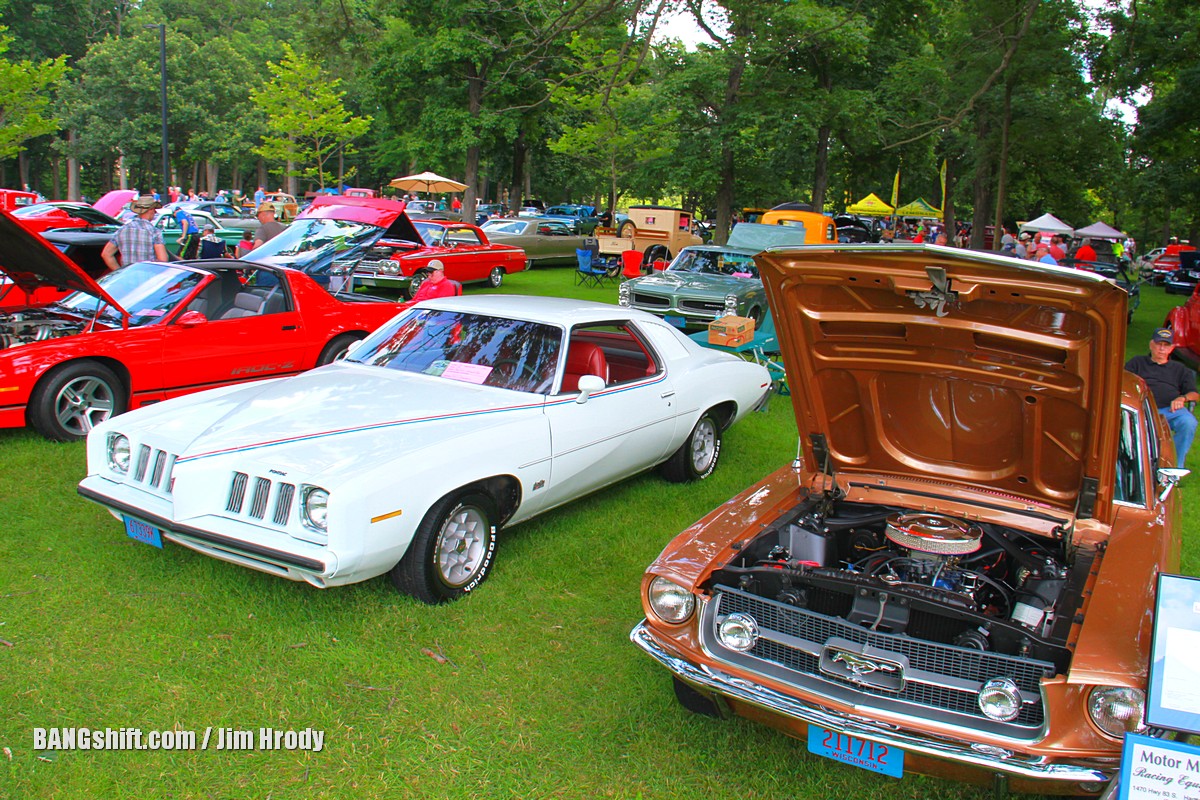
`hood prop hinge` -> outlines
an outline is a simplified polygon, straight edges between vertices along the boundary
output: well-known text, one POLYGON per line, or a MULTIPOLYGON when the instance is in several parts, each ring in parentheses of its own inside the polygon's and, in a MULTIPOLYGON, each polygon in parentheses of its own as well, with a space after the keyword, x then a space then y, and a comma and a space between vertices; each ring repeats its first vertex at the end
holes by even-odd
POLYGON ((811 448, 814 459, 816 470, 821 473, 830 477, 834 477, 833 472, 832 463, 825 434, 811 434, 810 437, 811 448))
POLYGON ((921 292, 915 291, 906 292, 918 308, 930 307, 938 318, 947 315, 946 304, 956 303, 959 295, 950 289, 950 281, 943 267, 926 266, 926 272, 930 279, 932 286, 930 290, 921 292))
POLYGON ((1089 477, 1086 477, 1082 479, 1076 507, 1076 519, 1085 519, 1090 518, 1094 515, 1096 499, 1098 492, 1098 479, 1089 477))

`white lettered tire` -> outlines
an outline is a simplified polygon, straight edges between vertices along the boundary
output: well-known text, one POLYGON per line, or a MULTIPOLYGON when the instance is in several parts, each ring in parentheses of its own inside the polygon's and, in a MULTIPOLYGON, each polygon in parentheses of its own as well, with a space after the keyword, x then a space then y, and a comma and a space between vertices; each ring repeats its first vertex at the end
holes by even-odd
POLYGON ((450 495, 438 501, 428 512, 418 528, 406 554, 390 572, 392 583, 399 590, 429 604, 438 604, 459 598, 477 588, 490 572, 494 561, 496 546, 495 521, 497 517, 494 502, 486 495, 475 491, 450 495))

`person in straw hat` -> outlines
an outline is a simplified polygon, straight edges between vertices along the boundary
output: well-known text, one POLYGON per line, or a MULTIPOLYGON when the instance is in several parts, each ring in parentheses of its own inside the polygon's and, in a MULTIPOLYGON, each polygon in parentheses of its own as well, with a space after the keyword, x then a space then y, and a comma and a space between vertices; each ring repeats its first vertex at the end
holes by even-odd
POLYGON ((112 272, 135 262, 156 260, 165 262, 170 259, 164 243, 162 231, 153 224, 154 214, 160 204, 150 195, 141 195, 131 203, 131 210, 135 216, 123 225, 104 247, 101 254, 102 259, 112 272))

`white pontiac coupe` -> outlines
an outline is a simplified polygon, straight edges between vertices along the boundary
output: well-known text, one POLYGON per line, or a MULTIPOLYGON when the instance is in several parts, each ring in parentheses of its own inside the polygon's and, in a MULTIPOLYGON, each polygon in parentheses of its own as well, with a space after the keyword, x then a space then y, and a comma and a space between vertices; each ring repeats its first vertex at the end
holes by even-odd
POLYGON ((487 296, 443 298, 409 308, 352 348, 345 360, 297 376, 222 388, 164 402, 112 418, 92 431, 87 441, 88 473, 78 492, 112 511, 133 538, 162 548, 164 539, 236 564, 325 587, 362 581, 387 572, 398 589, 431 604, 453 599, 476 588, 492 567, 498 527, 520 522, 656 465, 671 482, 703 479, 717 467, 722 431, 760 404, 771 386, 765 368, 700 346, 655 316, 610 305, 557 298, 487 296))

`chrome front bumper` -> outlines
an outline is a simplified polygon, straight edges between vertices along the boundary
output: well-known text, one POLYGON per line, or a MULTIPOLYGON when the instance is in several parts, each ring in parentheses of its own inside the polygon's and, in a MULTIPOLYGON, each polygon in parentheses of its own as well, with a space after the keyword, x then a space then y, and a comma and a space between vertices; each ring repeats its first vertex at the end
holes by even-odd
POLYGON ((706 666, 697 665, 667 650, 653 636, 643 620, 630 632, 631 641, 684 682, 699 689, 764 709, 784 717, 898 748, 911 753, 1004 775, 1035 780, 1101 784, 1115 777, 1119 769, 1119 758, 1113 758, 1110 764, 1093 760, 1086 762, 1051 761, 995 747, 952 738, 909 733, 863 717, 847 715, 779 692, 706 666))

